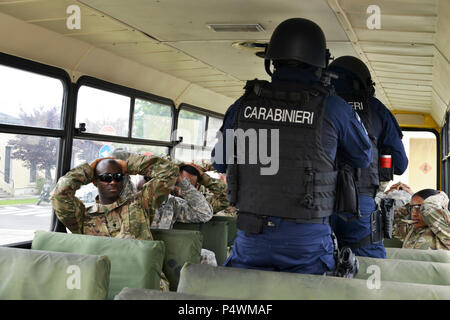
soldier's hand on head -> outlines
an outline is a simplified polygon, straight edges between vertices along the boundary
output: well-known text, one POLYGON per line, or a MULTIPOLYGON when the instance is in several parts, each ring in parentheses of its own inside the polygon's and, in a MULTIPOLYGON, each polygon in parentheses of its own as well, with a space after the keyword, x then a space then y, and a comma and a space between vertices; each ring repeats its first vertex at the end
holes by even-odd
POLYGON ((391 186, 391 188, 387 191, 385 192, 386 194, 394 190, 403 190, 411 194, 411 195, 414 194, 414 193, 411 188, 407 185, 401 182, 399 182, 391 186))

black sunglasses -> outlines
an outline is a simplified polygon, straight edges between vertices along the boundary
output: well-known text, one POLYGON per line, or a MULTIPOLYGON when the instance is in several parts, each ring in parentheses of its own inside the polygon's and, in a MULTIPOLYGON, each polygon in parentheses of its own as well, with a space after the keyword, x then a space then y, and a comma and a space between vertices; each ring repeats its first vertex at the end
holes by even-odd
POLYGON ((110 183, 111 183, 113 179, 117 182, 121 182, 122 181, 124 177, 122 173, 117 173, 111 174, 113 173, 106 173, 104 174, 98 175, 98 179, 103 182, 110 183))

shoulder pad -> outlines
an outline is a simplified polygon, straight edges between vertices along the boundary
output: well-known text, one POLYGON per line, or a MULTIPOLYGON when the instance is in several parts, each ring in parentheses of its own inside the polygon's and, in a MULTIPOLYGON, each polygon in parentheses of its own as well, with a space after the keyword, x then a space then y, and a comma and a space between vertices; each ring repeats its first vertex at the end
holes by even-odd
POLYGON ((254 80, 248 80, 244 88, 247 92, 253 90, 256 95, 259 95, 261 92, 262 88, 268 84, 269 84, 269 82, 265 80, 259 80, 255 78, 254 80))

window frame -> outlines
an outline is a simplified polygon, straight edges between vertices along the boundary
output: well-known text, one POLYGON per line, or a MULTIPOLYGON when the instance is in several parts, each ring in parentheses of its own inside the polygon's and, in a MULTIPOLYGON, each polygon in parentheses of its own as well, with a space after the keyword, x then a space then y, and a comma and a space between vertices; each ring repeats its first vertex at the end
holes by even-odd
MULTIPOLYGON (((70 167, 71 134, 70 129, 73 122, 71 119, 72 114, 69 107, 73 91, 73 86, 69 74, 63 69, 33 61, 10 55, 0 52, 0 64, 9 67, 57 79, 61 81, 63 88, 63 95, 61 105, 61 129, 33 127, 18 125, 0 123, 0 133, 50 137, 59 138, 59 151, 56 168, 56 179, 59 179, 63 174, 68 161, 70 167), (66 160, 69 155, 69 161, 66 160)), ((51 218, 49 231, 60 231, 59 221, 53 211, 51 218)), ((4 245, 9 247, 26 248, 31 248, 31 240, 4 245)))
MULTIPOLYGON (((169 148, 169 155, 174 145, 172 137, 172 133, 174 130, 176 114, 175 104, 172 100, 145 92, 119 85, 109 82, 88 76, 81 76, 75 84, 75 109, 79 90, 82 86, 86 86, 105 91, 130 97, 130 110, 128 128, 128 137, 81 132, 76 128, 73 139, 80 139, 101 141, 131 144, 144 145, 160 146, 169 148), (134 112, 134 105, 136 99, 146 100, 168 105, 170 108, 172 116, 171 133, 171 141, 166 141, 155 140, 140 138, 133 138, 132 135, 134 112)), ((75 124, 76 126, 80 124, 75 124)))
MULTIPOLYGON (((219 113, 211 111, 198 107, 185 103, 181 103, 177 109, 176 120, 176 126, 174 130, 178 130, 178 125, 179 113, 183 110, 193 112, 202 115, 206 116, 203 141, 202 145, 189 144, 181 142, 182 143, 177 144, 177 147, 185 149, 191 149, 196 147, 201 148, 202 152, 213 149, 213 147, 207 147, 207 134, 209 123, 209 118, 212 117, 221 119, 223 122, 224 114, 219 113)), ((175 159, 175 147, 173 150, 173 155, 171 152, 171 157, 175 159)), ((178 139, 178 137, 174 137, 174 139, 178 139)))
POLYGON ((423 132, 424 131, 433 133, 436 137, 436 169, 437 167, 436 176, 436 184, 438 191, 441 187, 441 178, 440 180, 441 174, 441 156, 440 158, 441 150, 441 138, 439 133, 437 130, 428 128, 406 127, 401 127, 402 132, 405 131, 423 132))
POLYGON ((450 187, 450 176, 449 178, 450 170, 450 141, 449 132, 450 128, 449 124, 450 116, 450 112, 447 112, 445 116, 445 123, 442 128, 441 133, 441 151, 442 157, 440 158, 442 167, 441 176, 441 186, 442 190, 448 194, 450 187))

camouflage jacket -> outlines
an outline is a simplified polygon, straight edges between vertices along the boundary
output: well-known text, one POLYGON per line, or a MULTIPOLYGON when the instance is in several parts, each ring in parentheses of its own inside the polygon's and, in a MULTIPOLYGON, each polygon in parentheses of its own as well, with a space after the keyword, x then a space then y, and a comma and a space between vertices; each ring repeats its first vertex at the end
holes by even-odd
POLYGON ((157 209, 151 227, 161 229, 171 229, 176 221, 186 223, 208 222, 213 216, 213 211, 211 206, 202 194, 185 178, 177 184, 181 192, 182 198, 176 196, 170 195, 163 205, 157 209))
POLYGON ((395 211, 394 220, 394 237, 403 241, 403 248, 418 249, 437 249, 450 250, 450 213, 448 209, 448 198, 446 194, 442 192, 441 193, 425 199, 420 209, 424 220, 427 226, 420 228, 416 228, 410 219, 410 214, 407 205, 400 208, 395 211))
POLYGON ((402 207, 410 202, 411 198, 411 193, 410 195, 407 191, 401 190, 394 190, 386 194, 386 193, 382 192, 379 192, 376 194, 375 201, 377 205, 379 205, 381 201, 381 199, 387 198, 392 199, 394 199, 394 210, 395 210, 402 207))
POLYGON ((82 185, 91 183, 94 177, 94 173, 90 165, 85 163, 71 170, 67 174, 60 178, 51 196, 52 205, 58 218, 72 233, 123 238, 133 238, 143 240, 152 240, 150 228, 156 209, 165 201, 176 182, 180 169, 169 161, 158 157, 131 155, 126 162, 128 174, 138 174, 150 176, 151 180, 144 184, 143 189, 128 199, 121 197, 115 202, 107 205, 103 205, 97 202, 96 205, 86 208, 82 202, 75 195, 76 190, 82 185))
POLYGON ((216 213, 225 209, 230 206, 230 204, 227 199, 227 185, 221 180, 210 177, 207 173, 203 173, 199 181, 199 191, 203 194, 206 199, 211 205, 214 213, 216 213))

